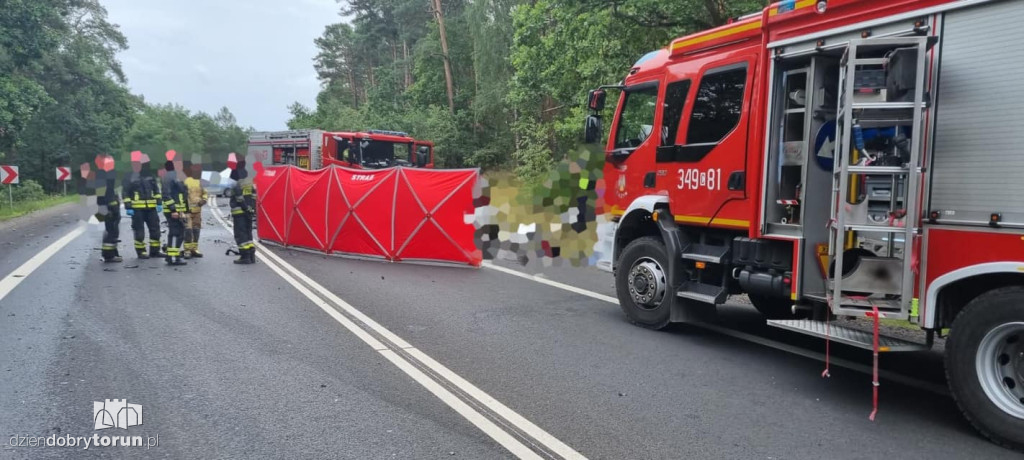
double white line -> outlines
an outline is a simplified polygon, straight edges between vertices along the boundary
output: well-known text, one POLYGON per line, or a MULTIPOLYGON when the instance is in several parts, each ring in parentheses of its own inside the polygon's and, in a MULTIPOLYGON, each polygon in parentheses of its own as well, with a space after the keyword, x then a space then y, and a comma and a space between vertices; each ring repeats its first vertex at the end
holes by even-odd
MULTIPOLYGON (((413 346, 354 307, 258 243, 257 248, 263 263, 339 323, 426 389, 517 457, 524 459, 562 458, 569 459, 586 459, 583 455, 545 431, 413 346)), ((230 228, 218 211, 215 199, 211 211, 223 227, 230 228)))

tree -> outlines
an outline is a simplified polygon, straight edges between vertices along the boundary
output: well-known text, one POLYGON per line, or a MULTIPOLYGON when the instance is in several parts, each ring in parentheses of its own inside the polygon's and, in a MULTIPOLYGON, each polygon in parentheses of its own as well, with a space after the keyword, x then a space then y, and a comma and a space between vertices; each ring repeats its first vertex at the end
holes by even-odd
POLYGON ((314 63, 322 85, 315 107, 292 106, 291 127, 355 130, 381 128, 408 130, 415 137, 434 140, 443 154, 443 164, 453 166, 514 167, 522 177, 539 177, 557 161, 566 158, 577 147, 586 91, 598 85, 620 81, 634 62, 649 51, 665 47, 675 37, 720 24, 740 14, 754 12, 766 5, 768 0, 552 0, 343 0, 341 13, 352 20, 328 26, 315 43, 319 51, 314 63))
POLYGON ((438 26, 442 56, 444 66, 446 86, 448 101, 449 112, 454 114, 455 109, 454 100, 454 93, 452 77, 451 61, 448 49, 447 35, 445 27, 444 16, 441 0, 432 0, 433 4, 433 13, 437 22, 438 26))

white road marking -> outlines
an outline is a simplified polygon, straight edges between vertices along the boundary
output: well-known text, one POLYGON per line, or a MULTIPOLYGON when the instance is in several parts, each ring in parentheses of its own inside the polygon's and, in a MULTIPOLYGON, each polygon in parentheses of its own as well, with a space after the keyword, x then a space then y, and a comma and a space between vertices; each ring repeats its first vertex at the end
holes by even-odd
MULTIPOLYGON (((346 328, 458 413, 517 457, 525 459, 543 459, 534 451, 426 374, 394 350, 400 350, 437 374, 439 378, 458 388, 471 398, 541 444, 548 450, 566 459, 586 460, 584 456, 439 363, 328 290, 257 242, 257 247, 266 265, 346 328), (330 306, 327 300, 384 338, 385 344, 375 338, 359 325, 352 321, 330 306)), ((213 202, 212 213, 222 226, 230 228, 213 202)))
POLYGON ((579 288, 566 284, 554 281, 538 276, 525 273, 515 270, 493 264, 491 261, 484 261, 482 266, 486 268, 491 269, 515 276, 575 293, 618 305, 618 300, 614 297, 579 288))
MULTIPOLYGON (((708 323, 687 323, 689 324, 742 340, 824 362, 826 358, 824 354, 812 351, 763 337, 708 323)), ((616 305, 620 305, 616 298, 580 288, 493 264, 489 261, 484 261, 483 266, 494 270, 597 299, 616 305)), ((922 389, 944 396, 950 396, 948 389, 944 386, 884 370, 880 370, 878 375, 887 380, 922 389)), ((837 357, 831 356, 829 362, 838 366, 867 374, 873 373, 872 367, 837 357)))
POLYGON ((34 271, 45 262, 73 240, 86 231, 85 225, 79 225, 75 229, 45 248, 13 271, 0 281, 0 300, 6 297, 11 291, 34 271))

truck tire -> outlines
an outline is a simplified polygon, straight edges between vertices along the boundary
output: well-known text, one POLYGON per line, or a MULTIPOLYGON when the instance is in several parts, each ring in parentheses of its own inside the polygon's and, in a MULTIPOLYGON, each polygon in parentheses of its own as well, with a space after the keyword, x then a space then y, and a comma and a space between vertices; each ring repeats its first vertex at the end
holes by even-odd
POLYGON ((979 432, 997 444, 1024 452, 1024 286, 1012 286, 992 290, 973 299, 960 313, 953 324, 946 351, 946 372, 951 392, 965 416, 979 432))
POLYGON ((790 299, 783 297, 773 297, 754 294, 748 294, 748 297, 755 308, 764 316, 768 319, 789 319, 794 318, 792 310, 793 303, 790 299))
POLYGON ((620 306, 629 321, 639 326, 651 329, 662 329, 670 323, 671 297, 675 293, 669 285, 667 274, 667 255, 665 247, 660 239, 648 236, 637 239, 628 244, 620 257, 615 274, 617 295, 620 306))

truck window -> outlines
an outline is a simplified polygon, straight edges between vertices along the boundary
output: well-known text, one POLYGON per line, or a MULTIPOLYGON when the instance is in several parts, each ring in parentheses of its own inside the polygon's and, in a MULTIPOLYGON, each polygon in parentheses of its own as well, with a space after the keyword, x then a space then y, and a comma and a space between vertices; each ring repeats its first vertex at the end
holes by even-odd
POLYGON ((698 88, 688 130, 687 139, 687 144, 697 144, 718 143, 738 125, 741 116, 747 69, 743 67, 722 71, 711 70, 705 73, 698 88))
POLYGON ((653 126, 658 93, 657 85, 646 86, 633 90, 627 89, 624 95, 625 99, 617 128, 614 149, 631 149, 637 147, 650 136, 653 126))
POLYGON ((671 145, 675 144, 686 100, 690 86, 690 80, 682 80, 676 82, 670 83, 667 87, 665 98, 661 135, 661 145, 671 145))

